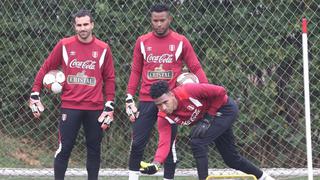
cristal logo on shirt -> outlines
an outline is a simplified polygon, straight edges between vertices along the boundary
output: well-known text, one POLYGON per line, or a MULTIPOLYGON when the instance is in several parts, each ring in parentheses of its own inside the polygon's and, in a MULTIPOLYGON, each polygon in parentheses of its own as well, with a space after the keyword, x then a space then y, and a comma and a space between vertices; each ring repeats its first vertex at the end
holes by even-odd
POLYGON ((96 84, 96 78, 94 77, 88 77, 85 73, 85 71, 81 71, 83 72, 80 72, 74 75, 71 74, 67 76, 67 80, 68 84, 78 84, 91 86, 95 86, 96 84))
POLYGON ((163 69, 163 64, 159 64, 161 65, 159 67, 155 67, 154 70, 151 70, 147 72, 147 78, 150 79, 172 79, 173 77, 173 71, 171 70, 167 70, 163 69))

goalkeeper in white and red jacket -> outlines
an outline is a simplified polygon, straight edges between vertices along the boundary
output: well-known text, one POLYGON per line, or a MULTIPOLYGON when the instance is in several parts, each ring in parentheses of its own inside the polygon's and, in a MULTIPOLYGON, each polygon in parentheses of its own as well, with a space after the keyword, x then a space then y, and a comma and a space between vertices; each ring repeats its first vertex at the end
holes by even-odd
POLYGON ((147 174, 151 174, 155 173, 159 170, 159 166, 165 161, 169 152, 171 137, 171 130, 170 125, 173 124, 189 126, 193 127, 191 131, 191 147, 196 163, 198 174, 200 180, 206 179, 208 175, 208 145, 214 142, 225 163, 230 167, 248 174, 252 174, 261 180, 274 180, 238 153, 236 149, 235 141, 232 129, 232 125, 238 116, 238 108, 234 101, 228 96, 224 87, 210 84, 203 84, 190 83, 179 86, 170 91, 167 81, 159 81, 152 84, 150 91, 150 95, 153 99, 159 110, 158 117, 158 123, 159 139, 158 146, 153 163, 148 163, 142 162, 140 171, 147 174))
POLYGON ((61 96, 61 114, 59 117, 59 146, 55 154, 54 165, 54 175, 56 180, 64 179, 70 155, 76 140, 77 135, 81 126, 83 126, 86 139, 87 155, 86 165, 88 174, 88 179, 93 180, 98 179, 101 157, 101 143, 103 135, 103 130, 109 128, 113 118, 113 111, 114 107, 113 102, 115 94, 115 74, 111 49, 108 44, 95 37, 92 33, 94 25, 91 13, 86 10, 81 10, 73 16, 73 24, 77 35, 61 39, 54 48, 39 70, 35 78, 29 103, 35 117, 39 118, 44 108, 40 100, 40 92, 42 88, 42 79, 48 71, 60 68, 66 77, 61 96))

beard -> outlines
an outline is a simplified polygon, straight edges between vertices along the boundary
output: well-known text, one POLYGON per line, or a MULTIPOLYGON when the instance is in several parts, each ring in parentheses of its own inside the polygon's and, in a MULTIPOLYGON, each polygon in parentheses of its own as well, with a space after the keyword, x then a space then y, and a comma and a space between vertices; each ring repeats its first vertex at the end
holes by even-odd
POLYGON ((80 37, 82 40, 86 40, 87 39, 91 36, 91 32, 87 31, 80 31, 82 32, 78 32, 79 39, 80 37))
POLYGON ((161 37, 162 36, 166 35, 167 31, 168 33, 169 28, 165 28, 167 29, 154 29, 154 31, 156 35, 161 37))

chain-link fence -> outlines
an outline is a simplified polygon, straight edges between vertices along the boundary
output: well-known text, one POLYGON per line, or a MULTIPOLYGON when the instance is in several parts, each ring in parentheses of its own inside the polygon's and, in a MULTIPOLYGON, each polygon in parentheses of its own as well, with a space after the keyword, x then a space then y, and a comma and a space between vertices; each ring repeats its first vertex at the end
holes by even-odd
MULTIPOLYGON (((312 126, 313 166, 320 169, 320 70, 320 36, 319 32, 320 12, 320 2, 316 0, 278 0, 274 1, 266 0, 239 1, 231 0, 204 0, 200 1, 182 0, 165 1, 169 4, 174 18, 172 29, 185 35, 191 42, 198 56, 210 82, 224 86, 229 90, 228 94, 236 100, 240 108, 240 117, 234 126, 238 146, 241 153, 260 167, 267 168, 306 168, 307 163, 304 112, 301 22, 302 17, 306 17, 308 22, 311 113, 312 126)), ((0 3, 1 26, 0 57, 1 68, 0 73, 1 98, 0 123, 0 168, 51 168, 55 151, 58 147, 57 120, 59 104, 59 96, 43 92, 41 96, 46 108, 40 120, 34 120, 27 105, 34 77, 46 57, 60 38, 72 35, 71 14, 82 8, 91 9, 95 20, 95 36, 109 43, 113 52, 117 76, 115 120, 112 129, 105 134, 103 142, 102 168, 127 168, 131 136, 130 122, 125 114, 124 99, 130 68, 134 43, 138 36, 151 30, 148 11, 153 1, 147 0, 126 1, 122 0, 110 1, 94 0, 86 1, 64 0, 23 0, 19 1, 3 0, 0 3)), ((177 145, 177 151, 180 161, 178 168, 194 168, 195 164, 189 147, 188 128, 180 127, 177 145)), ((84 168, 86 152, 84 138, 81 132, 71 158, 69 167, 84 168)), ((209 168, 226 168, 216 150, 211 148, 209 168)), ((155 130, 144 156, 146 160, 152 160, 157 141, 157 135, 155 130)), ((296 170, 291 169, 288 174, 295 174, 296 170)))

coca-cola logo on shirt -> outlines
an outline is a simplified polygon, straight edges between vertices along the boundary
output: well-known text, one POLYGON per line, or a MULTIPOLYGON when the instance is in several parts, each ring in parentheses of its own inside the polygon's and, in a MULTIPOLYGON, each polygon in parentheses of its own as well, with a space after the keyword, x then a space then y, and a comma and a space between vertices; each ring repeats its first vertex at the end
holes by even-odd
POLYGON ((158 56, 151 54, 150 53, 147 57, 146 61, 148 62, 146 63, 172 63, 173 61, 173 54, 163 54, 158 56))
POLYGON ((71 61, 69 65, 71 69, 72 68, 87 69, 94 70, 95 68, 95 66, 96 62, 92 60, 79 61, 76 59, 75 59, 71 61))
POLYGON ((181 122, 181 125, 186 125, 187 126, 193 123, 197 118, 201 111, 202 110, 196 109, 195 108, 194 112, 193 112, 188 120, 181 122))

